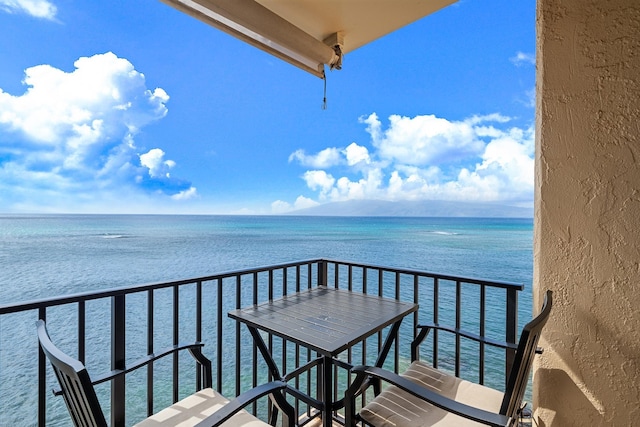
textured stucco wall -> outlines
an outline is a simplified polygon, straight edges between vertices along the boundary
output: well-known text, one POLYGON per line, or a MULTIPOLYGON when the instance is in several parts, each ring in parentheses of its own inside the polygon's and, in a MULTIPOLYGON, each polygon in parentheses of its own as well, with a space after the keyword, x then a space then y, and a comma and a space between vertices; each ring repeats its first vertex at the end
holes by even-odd
POLYGON ((541 342, 546 352, 537 360, 534 375, 534 426, 640 426, 640 0, 537 0, 537 31, 536 201, 534 235, 534 256, 535 306, 539 306, 544 289, 553 289, 555 306, 541 342))

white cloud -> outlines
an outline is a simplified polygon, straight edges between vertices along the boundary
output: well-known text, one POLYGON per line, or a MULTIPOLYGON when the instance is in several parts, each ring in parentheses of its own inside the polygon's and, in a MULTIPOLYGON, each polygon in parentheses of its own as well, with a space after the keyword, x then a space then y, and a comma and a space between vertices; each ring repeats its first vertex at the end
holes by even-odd
POLYGON ((331 190, 336 180, 329 174, 328 175, 325 171, 319 170, 306 171, 303 177, 309 188, 315 191, 316 190, 320 190, 320 197, 322 198, 326 197, 327 193, 331 190))
POLYGON ((77 59, 74 71, 67 72, 48 65, 39 65, 26 69, 23 82, 27 87, 22 95, 12 95, 0 89, 0 132, 3 136, 0 146, 0 189, 9 195, 4 199, 17 205, 28 197, 47 203, 54 203, 63 192, 73 191, 77 199, 95 203, 102 195, 107 198, 116 193, 161 194, 184 200, 192 195, 190 183, 170 177, 169 170, 176 166, 174 161, 166 159, 164 151, 158 148, 146 149, 144 154, 136 147, 134 139, 142 128, 166 116, 169 97, 161 87, 151 90, 146 87, 145 77, 129 61, 110 53, 77 59), (16 182, 24 191, 17 192, 16 182))
POLYGON ((314 200, 303 196, 299 196, 296 200, 294 204, 294 208, 297 209, 303 209, 313 207, 319 205, 319 203, 315 201, 314 200))
POLYGON ((483 142, 474 131, 472 122, 454 122, 431 115, 419 116, 412 118, 393 115, 389 117, 390 125, 386 131, 382 131, 382 124, 374 112, 369 117, 360 120, 368 125, 367 130, 371 136, 373 146, 377 149, 377 153, 380 159, 408 165, 424 165, 443 162, 447 163, 463 159, 480 154, 484 146, 483 142))
POLYGON ((69 144, 72 149, 117 137, 125 133, 134 133, 147 124, 163 117, 167 112, 165 104, 168 100, 166 92, 161 89, 151 91, 146 88, 144 75, 135 70, 130 62, 110 53, 80 58, 74 63, 75 71, 68 73, 48 65, 39 65, 26 69, 23 83, 29 87, 22 96, 13 96, 0 90, 0 126, 4 126, 10 130, 22 133, 30 141, 49 146, 62 146, 69 144))
POLYGON ((275 201, 271 205, 271 213, 276 214, 281 214, 289 212, 296 210, 308 208, 313 207, 319 205, 319 203, 309 198, 303 196, 299 196, 296 200, 293 205, 287 202, 280 200, 275 201))
POLYGON ((366 130, 371 136, 371 148, 353 143, 339 151, 344 159, 333 164, 341 164, 341 174, 336 176, 329 167, 310 170, 304 173, 303 177, 309 189, 316 192, 319 201, 340 201, 354 199, 406 200, 444 200, 529 202, 533 198, 534 150, 534 139, 533 128, 523 129, 507 126, 511 118, 498 114, 474 116, 462 121, 451 121, 431 115, 410 118, 393 115, 389 119, 389 126, 386 131, 375 113, 359 121, 367 125, 366 130), (349 166, 345 173, 344 165, 349 166))
POLYGON ((521 52, 517 52, 515 56, 511 58, 510 59, 510 60, 513 64, 517 66, 530 65, 535 65, 535 61, 536 59, 534 54, 530 54, 521 52))
POLYGON ((46 0, 0 0, 0 10, 3 10, 8 13, 24 13, 34 17, 43 19, 54 20, 58 10, 54 4, 46 0))
POLYGON ((291 205, 287 202, 280 200, 278 200, 271 203, 271 210, 273 214, 279 214, 288 212, 292 210, 291 205))
POLYGON ((525 105, 526 105, 531 108, 535 108, 536 93, 535 88, 529 89, 531 90, 526 91, 526 98, 525 105))
POLYGON ((367 147, 357 145, 356 143, 352 143, 344 149, 342 153, 345 155, 347 162, 348 166, 353 166, 359 163, 369 164, 371 161, 367 147))
POLYGON ((289 156, 289 162, 296 160, 302 165, 314 168, 326 168, 334 166, 340 163, 341 159, 339 150, 336 148, 327 148, 314 155, 307 155, 304 150, 301 149, 296 151, 289 156))
POLYGON ((472 125, 476 125, 481 124, 487 122, 508 123, 512 119, 499 113, 493 113, 485 115, 478 116, 480 115, 475 115, 465 120, 464 122, 472 125))
POLYGON ((165 177, 169 178, 170 176, 169 170, 175 166, 175 162, 171 160, 164 160, 164 151, 158 148, 155 148, 146 153, 139 155, 141 165, 149 169, 149 175, 153 178, 165 177))
POLYGON ((188 200, 197 197, 197 191, 196 187, 191 187, 189 188, 171 196, 172 200, 188 200))
POLYGON ((346 177, 342 177, 337 180, 335 185, 330 191, 326 191, 330 194, 330 199, 334 201, 339 200, 365 199, 370 198, 378 198, 377 196, 380 192, 383 174, 381 169, 374 168, 366 172, 366 176, 357 181, 353 181, 346 177))

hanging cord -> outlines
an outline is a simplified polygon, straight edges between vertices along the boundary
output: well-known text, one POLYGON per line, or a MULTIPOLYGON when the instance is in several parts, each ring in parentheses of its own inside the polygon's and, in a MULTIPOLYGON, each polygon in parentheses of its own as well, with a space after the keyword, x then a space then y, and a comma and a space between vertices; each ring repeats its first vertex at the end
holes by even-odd
POLYGON ((324 94, 323 99, 322 110, 326 110, 327 108, 327 100, 326 96, 327 92, 327 81, 326 74, 325 74, 323 79, 324 81, 324 94))
MULTIPOLYGON (((325 39, 325 43, 331 45, 335 53, 335 61, 333 61, 329 64, 330 70, 335 70, 333 69, 342 70, 342 60, 344 55, 342 48, 344 42, 343 38, 342 33, 337 33, 329 38, 325 39)), ((327 76, 323 66, 324 93, 322 108, 323 110, 327 110, 327 76)))

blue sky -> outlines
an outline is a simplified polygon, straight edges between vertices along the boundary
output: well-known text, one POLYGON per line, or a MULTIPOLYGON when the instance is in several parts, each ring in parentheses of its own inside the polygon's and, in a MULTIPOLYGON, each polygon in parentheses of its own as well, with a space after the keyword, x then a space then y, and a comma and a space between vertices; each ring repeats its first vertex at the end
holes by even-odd
POLYGON ((464 0, 347 54, 341 71, 327 72, 327 109, 322 109, 323 81, 175 10, 157 0, 0 0, 0 212, 277 214, 322 203, 354 199, 491 201, 529 207, 533 201, 535 46, 535 0, 464 0))

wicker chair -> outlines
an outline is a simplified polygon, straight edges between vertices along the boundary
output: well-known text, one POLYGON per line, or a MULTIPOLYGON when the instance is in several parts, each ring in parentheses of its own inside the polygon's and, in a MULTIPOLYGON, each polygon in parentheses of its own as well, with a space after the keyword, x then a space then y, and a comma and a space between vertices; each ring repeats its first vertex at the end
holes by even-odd
MULTIPOLYGON (((540 313, 523 328, 517 348, 513 364, 509 374, 505 393, 482 385, 463 380, 434 368, 424 362, 416 360, 416 354, 412 351, 413 362, 405 373, 399 375, 376 367, 358 366, 353 368, 356 378, 345 394, 345 414, 347 426, 355 426, 358 422, 377 427, 385 427, 452 426, 459 427, 488 425, 493 426, 513 426, 517 423, 534 356, 538 351, 537 344, 542 330, 549 316, 552 305, 552 292, 547 291, 540 313), (373 385, 376 397, 356 414, 355 405, 355 398, 366 390, 369 385, 373 385), (392 384, 380 393, 380 381, 392 384)), ((418 343, 423 340, 429 330, 436 328, 441 329, 438 325, 419 326, 422 330, 416 339, 418 343)), ((509 344, 497 342, 474 337, 488 344, 504 348, 511 348, 509 344)))
POLYGON ((188 349, 202 371, 204 388, 138 423, 134 427, 164 427, 180 425, 182 427, 194 426, 201 427, 237 427, 244 426, 256 427, 269 425, 243 410, 245 406, 264 396, 268 395, 283 415, 284 426, 293 427, 296 420, 295 411, 287 402, 282 392, 287 387, 284 382, 276 381, 261 385, 242 394, 235 399, 230 401, 212 389, 211 362, 201 354, 201 343, 173 347, 167 351, 151 355, 130 368, 113 372, 93 382, 83 364, 62 352, 51 341, 44 320, 38 320, 36 324, 40 347, 49 360, 61 387, 61 391, 55 394, 62 394, 75 427, 107 427, 107 423, 94 389, 94 384, 104 382, 147 365, 152 361, 177 351, 188 349))

